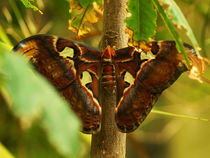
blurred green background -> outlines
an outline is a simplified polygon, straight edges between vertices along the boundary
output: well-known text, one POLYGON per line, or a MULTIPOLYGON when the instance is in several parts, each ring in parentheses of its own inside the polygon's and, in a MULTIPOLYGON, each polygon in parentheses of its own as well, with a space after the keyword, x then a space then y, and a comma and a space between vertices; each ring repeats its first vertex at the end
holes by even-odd
MULTIPOLYGON (((139 129, 127 136, 127 158, 210 158, 210 122, 205 122, 197 120, 168 116, 152 113, 151 112, 139 129)), ((69 2, 64 0, 60 1, 52 0, 48 1, 44 0, 37 0, 37 4, 39 8, 44 14, 42 15, 30 9, 26 9, 19 0, 0 0, 0 24, 1 28, 6 34, 12 46, 23 39, 31 35, 42 33, 51 34, 70 39, 78 40, 76 35, 72 32, 68 30, 69 10, 69 2)), ((65 157, 57 151, 55 146, 52 146, 47 138, 47 133, 40 126, 39 119, 32 124, 27 130, 23 128, 20 120, 14 116, 9 107, 7 100, 1 94, 0 99, 0 141, 16 158, 44 158, 48 157, 53 158, 60 158, 65 157)), ((154 108, 160 110, 178 114, 193 116, 210 119, 210 85, 206 83, 200 83, 194 80, 189 79, 186 72, 168 89, 164 91, 154 108)), ((175 0, 183 12, 191 27, 202 49, 201 55, 210 59, 210 0, 175 0)), ((97 47, 102 34, 101 30, 102 24, 94 25, 95 29, 84 37, 79 40, 87 44, 97 47)), ((81 145, 80 157, 88 158, 90 150, 90 135, 80 134, 81 139, 76 145, 81 145)), ((172 39, 164 25, 163 21, 158 16, 158 27, 155 39, 160 40, 165 40, 172 39)), ((206 64, 206 71, 204 76, 210 80, 210 66, 206 64)), ((182 31, 178 32, 184 41, 190 43, 182 31)))

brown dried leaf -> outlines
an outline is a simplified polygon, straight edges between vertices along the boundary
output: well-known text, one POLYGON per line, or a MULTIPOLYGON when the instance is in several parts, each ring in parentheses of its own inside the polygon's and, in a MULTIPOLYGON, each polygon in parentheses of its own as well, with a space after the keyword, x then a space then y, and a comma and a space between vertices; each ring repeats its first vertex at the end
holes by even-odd
MULTIPOLYGON (((207 78, 202 77, 202 75, 205 71, 206 68, 204 60, 205 61, 207 59, 205 59, 199 55, 197 55, 197 56, 193 54, 186 49, 187 56, 188 56, 190 61, 190 65, 189 74, 188 73, 189 78, 196 80, 202 83, 204 82, 209 83, 210 83, 210 80, 206 79, 207 78)), ((184 58, 182 54, 178 54, 180 59, 181 58, 184 62, 184 58)))
POLYGON ((78 9, 78 10, 82 8, 80 5, 78 0, 71 0, 70 2, 70 6, 69 13, 72 13, 73 9, 78 9))
MULTIPOLYGON (((129 35, 130 38, 129 39, 128 44, 127 42, 128 46, 130 46, 135 47, 138 52, 139 50, 139 52, 143 50, 145 52, 147 52, 151 50, 150 44, 146 43, 148 42, 142 41, 137 41, 133 40, 133 31, 131 29, 127 28, 126 28, 125 32, 129 35)), ((151 41, 150 38, 149 41, 151 41)))
POLYGON ((102 7, 95 2, 88 4, 84 9, 79 3, 79 1, 78 1, 72 0, 74 1, 70 1, 70 8, 69 13, 70 13, 72 17, 69 21, 69 30, 70 30, 74 32, 78 34, 76 35, 80 37, 88 33, 92 30, 94 26, 91 24, 94 24, 101 20, 102 18, 103 10, 102 12, 102 7))
POLYGON ((189 56, 189 57, 192 62, 192 67, 189 74, 189 77, 192 79, 198 80, 199 82, 204 83, 202 82, 209 83, 210 85, 210 80, 203 77, 202 75, 205 71, 206 68, 205 63, 205 62, 210 63, 210 61, 207 59, 200 57, 197 58, 189 56))

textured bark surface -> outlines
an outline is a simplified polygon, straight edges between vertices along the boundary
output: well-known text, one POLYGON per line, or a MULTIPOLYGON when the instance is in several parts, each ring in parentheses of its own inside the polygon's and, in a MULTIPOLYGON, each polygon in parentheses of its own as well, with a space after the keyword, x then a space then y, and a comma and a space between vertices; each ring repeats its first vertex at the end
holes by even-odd
POLYGON ((126 17, 125 8, 126 10, 126 4, 127 0, 104 0, 104 4, 103 23, 103 37, 100 44, 100 48, 104 49, 108 45, 110 45, 112 48, 117 49, 122 48, 127 46, 128 38, 128 36, 125 32, 126 24, 125 26, 124 20, 126 17))
MULTIPOLYGON (((114 113, 116 105, 116 88, 109 88, 107 89, 102 86, 100 88, 100 97, 99 101, 102 108, 102 123, 100 132, 92 136, 91 153, 91 158, 125 158, 126 148, 126 134, 119 132, 116 126, 115 119, 115 115, 114 113)), ((125 33, 125 25, 124 21, 125 17, 125 5, 126 0, 104 0, 104 16, 103 37, 101 41, 100 46, 103 50, 108 45, 115 49, 118 49, 127 46, 127 36, 125 33)))

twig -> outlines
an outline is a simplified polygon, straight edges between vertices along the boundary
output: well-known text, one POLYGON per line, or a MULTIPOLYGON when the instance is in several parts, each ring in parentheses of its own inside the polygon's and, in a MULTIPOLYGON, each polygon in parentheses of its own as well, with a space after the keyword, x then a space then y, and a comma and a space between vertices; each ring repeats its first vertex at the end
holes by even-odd
MULTIPOLYGON (((100 96, 99 101, 102 108, 102 123, 100 132, 92 136, 91 153, 91 158, 125 158, 126 146, 126 134, 119 132, 115 124, 115 113, 114 113, 116 105, 116 88, 104 88, 102 85, 100 88, 100 96)), ((104 22, 103 29, 103 37, 100 44, 100 48, 103 49, 108 45, 116 49, 118 49, 127 46, 127 40, 125 32, 125 25, 124 20, 126 16, 124 11, 125 7, 125 0, 104 0, 104 13, 103 22, 104 22)))

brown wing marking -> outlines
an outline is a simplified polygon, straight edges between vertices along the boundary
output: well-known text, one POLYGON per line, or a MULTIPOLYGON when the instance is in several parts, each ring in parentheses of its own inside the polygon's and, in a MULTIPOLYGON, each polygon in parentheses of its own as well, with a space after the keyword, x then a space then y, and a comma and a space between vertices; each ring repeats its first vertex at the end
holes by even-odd
POLYGON ((15 52, 23 54, 28 58, 30 59, 31 63, 35 66, 37 70, 43 74, 49 81, 55 85, 58 89, 63 88, 70 84, 75 78, 76 80, 76 75, 74 67, 72 63, 70 63, 68 59, 66 59, 59 55, 59 53, 56 49, 55 45, 57 40, 57 38, 52 36, 43 36, 37 35, 39 36, 33 36, 22 41, 12 50, 15 52))
POLYGON ((27 38, 14 47, 13 52, 15 52, 23 54, 29 58, 31 62, 41 74, 42 74, 56 87, 71 105, 72 108, 76 113, 82 121, 83 127, 83 132, 88 133, 93 133, 100 129, 100 120, 101 110, 97 100, 93 96, 92 92, 82 85, 79 77, 82 72, 92 67, 97 61, 100 57, 100 54, 98 50, 89 48, 84 45, 78 43, 73 41, 58 38, 53 36, 43 35, 38 35, 27 38), (62 50, 66 47, 73 48, 73 57, 66 57, 62 56, 62 50))
POLYGON ((114 56, 113 60, 116 70, 117 91, 117 101, 119 102, 120 100, 123 96, 123 91, 130 85, 124 81, 126 72, 129 72, 135 79, 136 74, 140 67, 142 63, 139 52, 137 52, 136 53, 135 48, 131 47, 127 47, 125 48, 121 48, 123 49, 116 50, 116 56, 114 56))
MULTIPOLYGON (((154 59, 149 60, 145 62, 137 74, 134 83, 128 88, 124 92, 124 97, 120 101, 116 109, 116 122, 119 129, 123 132, 131 132, 135 130, 143 121, 146 117, 162 92, 164 90, 174 83, 183 72, 187 70, 187 69, 184 63, 185 62, 183 58, 181 60, 180 55, 177 50, 174 41, 165 41, 160 42, 151 42, 151 52, 156 55, 154 59)), ((189 50, 186 46, 186 50, 192 54, 194 53, 189 50)))

